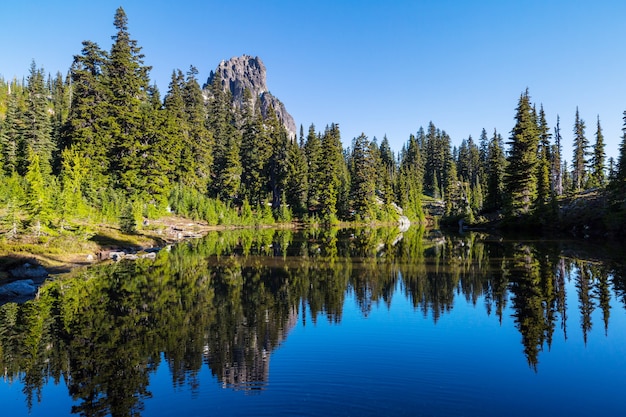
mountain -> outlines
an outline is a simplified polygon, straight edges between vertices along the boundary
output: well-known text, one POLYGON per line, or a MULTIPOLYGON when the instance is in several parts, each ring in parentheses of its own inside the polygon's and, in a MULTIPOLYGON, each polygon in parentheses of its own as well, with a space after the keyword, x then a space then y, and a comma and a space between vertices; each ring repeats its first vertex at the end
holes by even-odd
POLYGON ((206 99, 211 97, 210 87, 216 74, 220 74, 222 82, 223 90, 231 92, 233 105, 238 107, 242 106, 245 89, 248 89, 257 100, 255 105, 260 105, 261 112, 263 117, 267 117, 268 109, 272 106, 278 118, 289 133, 290 137, 295 138, 296 134, 296 125, 294 119, 287 111, 284 104, 276 97, 271 94, 268 89, 266 83, 266 67, 260 58, 245 55, 238 57, 234 57, 226 61, 222 61, 218 66, 215 71, 211 71, 210 75, 206 83, 203 87, 203 93, 206 99))

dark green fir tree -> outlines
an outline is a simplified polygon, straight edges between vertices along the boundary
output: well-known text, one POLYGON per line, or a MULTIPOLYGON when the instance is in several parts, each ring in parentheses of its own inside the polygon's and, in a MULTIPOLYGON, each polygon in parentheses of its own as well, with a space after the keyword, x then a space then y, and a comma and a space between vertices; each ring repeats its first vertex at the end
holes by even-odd
POLYGON ((508 143, 510 147, 508 155, 504 185, 506 196, 506 207, 509 215, 515 217, 529 214, 534 205, 537 195, 537 182, 536 171, 539 136, 537 127, 535 111, 531 105, 528 89, 520 96, 515 117, 516 123, 511 133, 511 137, 508 143))

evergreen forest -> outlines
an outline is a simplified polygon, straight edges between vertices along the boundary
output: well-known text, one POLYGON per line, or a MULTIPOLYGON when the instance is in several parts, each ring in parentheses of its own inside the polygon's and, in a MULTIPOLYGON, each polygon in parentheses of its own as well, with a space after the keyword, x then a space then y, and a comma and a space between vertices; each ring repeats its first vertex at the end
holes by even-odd
POLYGON ((393 151, 386 136, 380 141, 362 134, 344 148, 338 123, 331 123, 319 131, 313 124, 294 137, 287 132, 272 109, 263 117, 257 99, 249 93, 242 108, 232 106, 229 93, 216 75, 206 95, 198 80, 198 70, 192 66, 185 72, 175 69, 164 96, 152 81, 138 42, 131 37, 126 14, 121 7, 115 13, 113 43, 108 51, 91 41, 84 41, 67 74, 48 75, 33 62, 24 80, 0 80, 0 231, 4 239, 18 239, 25 236, 40 238, 84 231, 85 224, 116 223, 123 232, 134 233, 148 220, 171 213, 213 225, 252 225, 299 222, 332 224, 340 221, 396 223, 401 215, 421 224, 427 216, 442 215, 444 223, 455 224, 460 218, 470 225, 496 221, 503 227, 536 224, 547 230, 569 227, 565 222, 584 223, 615 235, 624 232, 626 220, 626 132, 622 140, 618 159, 607 158, 599 116, 591 136, 576 109, 573 151, 569 164, 562 152, 561 126, 548 127, 543 107, 532 104, 528 90, 521 94, 515 110, 515 123, 509 135, 482 130, 477 142, 470 136, 455 147, 447 133, 432 123, 411 135, 401 150, 393 151), (592 211, 595 219, 579 209, 564 220, 563 208, 572 207, 581 196, 589 196, 604 209, 592 211))

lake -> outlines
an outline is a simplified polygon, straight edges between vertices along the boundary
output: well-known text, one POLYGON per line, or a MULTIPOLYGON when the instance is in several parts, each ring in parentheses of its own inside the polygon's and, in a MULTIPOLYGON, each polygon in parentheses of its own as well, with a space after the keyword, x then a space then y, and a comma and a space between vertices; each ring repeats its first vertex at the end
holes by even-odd
POLYGON ((9 303, 0 306, 0 403, 5 416, 170 416, 249 415, 258 416, 432 416, 623 415, 623 383, 626 378, 626 276, 622 248, 582 242, 514 240, 480 233, 448 234, 413 227, 403 233, 394 228, 293 231, 289 230, 248 230, 217 232, 161 250, 155 260, 121 261, 78 270, 45 283, 36 299, 22 304, 9 303))

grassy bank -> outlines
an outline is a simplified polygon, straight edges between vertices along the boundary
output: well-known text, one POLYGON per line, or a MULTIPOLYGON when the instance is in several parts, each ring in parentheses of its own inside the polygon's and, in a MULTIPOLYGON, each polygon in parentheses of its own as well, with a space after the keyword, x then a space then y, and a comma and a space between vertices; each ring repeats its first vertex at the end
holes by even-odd
POLYGON ((52 236, 44 236, 22 235, 13 239, 0 239, 0 280, 8 278, 7 271, 18 265, 28 262, 41 265, 52 273, 60 273, 69 271, 73 267, 94 263, 99 260, 98 254, 106 251, 126 249, 138 250, 155 247, 161 247, 178 241, 186 237, 200 236, 208 231, 219 227, 179 217, 170 216, 148 222, 134 233, 123 233, 119 226, 107 224, 84 224, 52 236))

